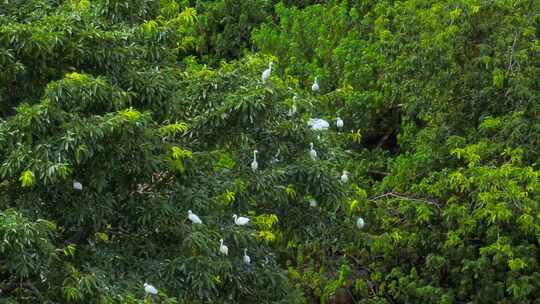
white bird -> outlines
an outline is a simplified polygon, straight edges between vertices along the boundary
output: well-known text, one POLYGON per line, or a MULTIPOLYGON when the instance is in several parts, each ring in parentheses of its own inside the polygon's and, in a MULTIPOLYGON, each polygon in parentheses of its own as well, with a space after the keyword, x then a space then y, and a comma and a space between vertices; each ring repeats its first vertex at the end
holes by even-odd
POLYGON ((312 92, 315 93, 319 91, 318 77, 315 77, 314 82, 312 85, 312 92))
POLYGON ((253 161, 251 163, 251 168, 254 173, 257 171, 258 167, 258 163, 256 159, 256 155, 258 152, 259 151, 255 150, 253 152, 253 161))
POLYGON ((280 150, 279 148, 277 152, 270 161, 270 163, 274 165, 275 164, 279 162, 278 156, 280 155, 280 150))
POLYGON ((338 128, 342 128, 344 125, 344 124, 343 120, 339 117, 337 117, 336 121, 336 125, 338 128))
POLYGON ((227 246, 223 244, 223 239, 220 239, 220 247, 219 249, 221 254, 225 255, 226 257, 228 254, 228 248, 227 246))
POLYGON ((250 258, 247 254, 247 248, 244 249, 244 254, 243 259, 244 263, 248 265, 251 263, 251 259, 250 258))
POLYGON ((348 177, 348 171, 345 170, 344 169, 340 178, 342 184, 343 182, 343 184, 347 183, 349 178, 348 177))
POLYGON ((81 191, 83 190, 83 186, 80 182, 76 181, 74 181, 73 184, 73 188, 76 190, 81 191))
POLYGON ((235 214, 234 213, 233 217, 235 224, 239 226, 244 226, 248 224, 250 220, 249 218, 243 217, 239 217, 235 214))
POLYGON ((273 63, 271 61, 269 64, 269 68, 263 71, 262 76, 262 80, 264 84, 269 78, 271 74, 272 70, 273 63))
POLYGON ((190 210, 188 210, 188 219, 194 224, 202 224, 202 221, 199 217, 199 216, 194 213, 190 210))
POLYGON ((357 222, 356 220, 356 225, 358 229, 362 229, 365 225, 364 219, 362 217, 358 217, 357 222))
POLYGON ((293 98, 293 102, 291 108, 289 110, 288 115, 291 116, 295 115, 297 111, 296 101, 297 99, 297 95, 294 95, 293 98))
POLYGON ((326 130, 329 128, 329 124, 326 120, 318 118, 310 118, 308 122, 308 126, 315 130, 326 130))
POLYGON ((317 153, 312 142, 310 143, 310 147, 309 156, 310 156, 312 160, 316 160, 317 158, 317 153))
POLYGON ((313 208, 317 207, 317 203, 315 199, 310 199, 309 201, 309 205, 312 209, 313 208))
POLYGON ((144 283, 144 290, 146 294, 155 295, 159 294, 158 293, 158 290, 152 285, 147 283, 144 283))

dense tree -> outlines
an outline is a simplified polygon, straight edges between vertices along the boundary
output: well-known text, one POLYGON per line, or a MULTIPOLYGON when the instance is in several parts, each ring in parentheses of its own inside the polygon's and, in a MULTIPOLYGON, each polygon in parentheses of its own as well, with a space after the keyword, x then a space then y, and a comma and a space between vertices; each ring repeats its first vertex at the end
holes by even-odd
POLYGON ((540 296, 538 262, 540 182, 539 158, 540 144, 540 5, 535 1, 246 1, 8 0, 0 4, 0 300, 9 303, 403 303, 530 303, 540 296), (307 126, 310 117, 329 120, 329 130, 317 131, 307 126), (144 295, 145 281, 158 288, 158 296, 144 295), (248 226, 234 225, 233 214, 250 218, 248 226), (260 73, 274 62, 271 77, 263 83, 260 73), (202 225, 188 220, 188 209, 200 217, 202 225), (310 91, 315 77, 319 77, 320 91, 310 91), (220 238, 228 248, 228 256, 220 253, 220 238), (344 128, 335 127, 337 116, 344 118, 344 128), (258 150, 256 171, 252 167, 254 150, 258 150), (343 170, 349 171, 348 180, 340 180, 343 170), (244 263, 244 252, 250 256, 250 265, 244 263), (310 143, 318 156, 310 157, 310 143))

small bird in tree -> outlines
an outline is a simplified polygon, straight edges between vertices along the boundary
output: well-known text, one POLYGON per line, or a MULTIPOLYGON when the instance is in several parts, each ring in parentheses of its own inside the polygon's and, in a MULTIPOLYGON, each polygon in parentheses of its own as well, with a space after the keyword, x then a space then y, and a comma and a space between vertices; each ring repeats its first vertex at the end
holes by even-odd
POLYGON ((317 201, 314 199, 310 199, 309 202, 309 206, 312 208, 316 208, 317 206, 317 201))
POLYGON ((280 154, 280 149, 278 149, 277 153, 274 155, 270 161, 271 164, 274 165, 278 163, 279 162, 279 158, 278 158, 280 154))
POLYGON ((235 214, 234 213, 233 217, 235 224, 239 226, 244 226, 248 224, 250 220, 249 218, 243 217, 239 217, 235 214))
POLYGON ((78 181, 74 181, 73 184, 73 188, 76 190, 81 191, 83 190, 83 186, 82 183, 81 183, 78 181))
POLYGON ((219 250, 222 255, 228 256, 228 248, 227 246, 223 244, 223 239, 220 239, 220 246, 219 250))
POLYGON ((365 225, 364 219, 362 217, 358 217, 357 222, 356 220, 356 225, 358 229, 362 229, 365 225))
POLYGON ((342 121, 341 117, 337 117, 336 122, 336 126, 339 128, 343 128, 344 124, 343 119, 342 121))
POLYGON ((258 170, 258 163, 256 157, 256 156, 258 152, 259 151, 255 150, 253 152, 253 161, 251 163, 251 168, 254 173, 258 170))
POLYGON ((309 126, 314 130, 326 130, 329 128, 329 124, 326 120, 318 118, 310 118, 308 122, 308 126, 309 126))
POLYGON ((311 159, 315 161, 317 158, 317 153, 312 142, 311 141, 310 146, 309 155, 311 159))
POLYGON ((341 183, 345 184, 346 183, 348 182, 349 178, 348 179, 348 174, 349 172, 345 170, 344 169, 340 178, 341 183))
POLYGON ((317 93, 319 90, 318 77, 319 76, 315 77, 314 82, 315 83, 313 83, 311 88, 313 93, 317 93))
POLYGON ((296 101, 297 101, 297 97, 296 93, 293 97, 293 102, 291 108, 289 109, 288 116, 294 116, 296 114, 297 110, 296 101))
POLYGON ((202 224, 202 221, 197 214, 193 213, 191 210, 188 210, 188 219, 194 224, 202 224))
POLYGON ((247 254, 247 248, 244 248, 244 253, 243 260, 245 264, 249 265, 251 263, 251 259, 250 258, 247 254))
POLYGON ((158 290, 152 285, 145 282, 143 286, 144 286, 144 290, 146 294, 151 295, 156 295, 158 294, 158 290))
POLYGON ((269 68, 263 71, 262 75, 262 79, 263 83, 267 83, 266 82, 269 78, 271 74, 272 70, 273 63, 271 61, 269 64, 269 68))

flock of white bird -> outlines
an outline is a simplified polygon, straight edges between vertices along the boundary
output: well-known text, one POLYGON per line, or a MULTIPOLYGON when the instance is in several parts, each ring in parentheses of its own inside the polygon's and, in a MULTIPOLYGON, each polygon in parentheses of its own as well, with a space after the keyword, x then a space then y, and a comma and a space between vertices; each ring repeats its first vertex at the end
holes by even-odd
MULTIPOLYGON (((315 130, 326 130, 329 128, 329 124, 326 120, 318 118, 313 118, 308 121, 308 125, 315 130)), ((250 219, 246 217, 239 217, 235 214, 233 214, 234 225, 241 226, 246 226, 250 221, 250 219)), ((193 224, 199 225, 203 223, 200 217, 191 210, 188 210, 188 219, 193 224)), ((143 286, 144 288, 144 292, 149 295, 158 295, 158 289, 152 285, 145 282, 143 286)), ((262 78, 263 84, 267 82, 271 75, 273 64, 271 61, 268 68, 262 72, 262 78)), ((258 150, 253 150, 253 159, 251 163, 251 168, 254 173, 256 173, 259 167, 257 160, 257 156, 258 150)), ((230 249, 224 244, 224 240, 220 238, 219 253, 227 257, 230 249)), ((309 157, 314 161, 318 159, 317 151, 315 150, 313 142, 310 142, 309 157)), ((339 180, 343 185, 349 182, 349 171, 343 170, 339 180)), ((317 76, 315 78, 311 88, 313 93, 317 93, 320 89, 317 76)), ((247 252, 247 248, 244 248, 243 262, 247 265, 251 264, 251 259, 247 252)), ((297 98, 296 94, 293 98, 293 105, 289 111, 289 116, 296 114, 296 102, 297 98)), ((362 217, 358 217, 356 223, 357 229, 362 229, 365 225, 364 219, 362 217)), ((82 191, 83 187, 81 183, 77 181, 73 181, 73 188, 76 190, 82 191)), ((338 117, 336 119, 336 126, 339 128, 343 128, 344 122, 342 118, 338 117)), ((279 161, 278 157, 280 153, 279 149, 270 161, 273 165, 279 161)), ((313 208, 317 207, 317 201, 314 199, 309 199, 309 206, 313 208)))

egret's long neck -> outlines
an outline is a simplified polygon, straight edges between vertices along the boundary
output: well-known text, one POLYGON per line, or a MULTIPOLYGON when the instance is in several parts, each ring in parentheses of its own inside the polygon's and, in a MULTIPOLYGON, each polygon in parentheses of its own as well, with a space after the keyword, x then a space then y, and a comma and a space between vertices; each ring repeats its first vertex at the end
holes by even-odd
POLYGON ((253 154, 253 160, 256 161, 256 153, 258 152, 254 151, 253 154))

